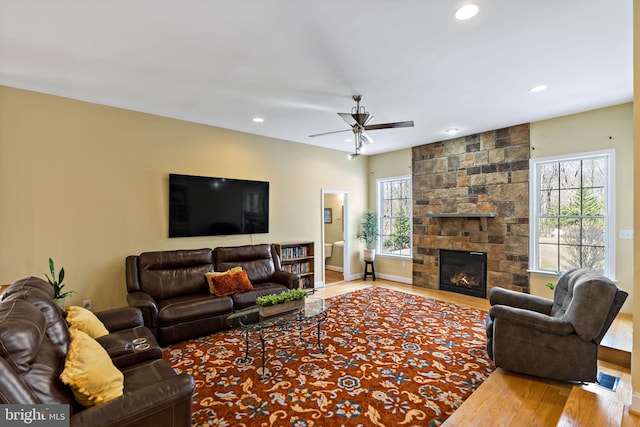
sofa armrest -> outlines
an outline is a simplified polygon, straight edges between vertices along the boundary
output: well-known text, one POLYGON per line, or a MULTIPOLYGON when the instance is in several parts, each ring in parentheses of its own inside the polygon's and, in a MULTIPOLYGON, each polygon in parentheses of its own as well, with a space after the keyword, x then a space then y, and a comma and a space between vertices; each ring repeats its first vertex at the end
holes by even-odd
POLYGON ((280 270, 275 272, 273 276, 274 281, 282 284, 290 289, 298 288, 300 279, 300 275, 298 274, 280 270))
POLYGON ((139 308, 130 306, 131 307, 124 307, 107 310, 95 313, 96 317, 103 323, 109 332, 114 332, 126 329, 128 329, 144 325, 144 321, 141 310, 139 308))
POLYGON ((529 310, 548 315, 550 315, 553 304, 553 301, 545 298, 497 287, 495 287, 490 290, 489 299, 491 305, 502 305, 529 310))
POLYGON ((144 325, 153 331, 156 331, 158 310, 157 304, 151 296, 143 292, 131 292, 127 294, 127 301, 129 306, 136 307, 142 312, 144 323, 144 325))
POLYGON ((526 329, 534 329, 544 333, 561 336, 571 335, 575 333, 575 329, 568 321, 553 317, 544 314, 529 310, 502 305, 495 305, 489 309, 489 315, 494 321, 498 319, 521 326, 526 329))
POLYGON ((72 416, 70 426, 75 427, 130 426, 164 425, 181 426, 191 426, 191 397, 194 390, 194 380, 189 374, 181 374, 130 392, 118 398, 86 409, 76 413, 72 416))

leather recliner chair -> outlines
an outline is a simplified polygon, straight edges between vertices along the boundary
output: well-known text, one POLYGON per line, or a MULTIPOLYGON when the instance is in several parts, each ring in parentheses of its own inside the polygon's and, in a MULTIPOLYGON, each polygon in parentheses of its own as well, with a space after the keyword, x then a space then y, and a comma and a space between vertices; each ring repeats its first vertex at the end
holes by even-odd
POLYGON ((592 270, 576 268, 566 271, 559 279, 555 288, 553 300, 500 288, 491 289, 489 299, 491 305, 486 322, 487 344, 487 353, 497 366, 507 370, 556 380, 590 382, 597 381, 597 365, 599 344, 622 306, 628 294, 609 279, 592 270))
POLYGON ((167 362, 161 359, 161 349, 152 341, 149 349, 138 352, 122 345, 134 337, 153 337, 150 331, 136 324, 141 321, 141 313, 134 314, 129 307, 109 311, 101 317, 108 330, 122 329, 104 337, 103 344, 110 354, 115 366, 124 374, 124 395, 98 405, 85 408, 77 404, 71 391, 60 379, 70 342, 70 337, 64 311, 53 302, 51 286, 43 280, 33 277, 17 281, 3 293, 0 305, 0 400, 4 404, 69 404, 71 426, 191 426, 191 401, 194 388, 193 378, 185 374, 178 375, 167 362))

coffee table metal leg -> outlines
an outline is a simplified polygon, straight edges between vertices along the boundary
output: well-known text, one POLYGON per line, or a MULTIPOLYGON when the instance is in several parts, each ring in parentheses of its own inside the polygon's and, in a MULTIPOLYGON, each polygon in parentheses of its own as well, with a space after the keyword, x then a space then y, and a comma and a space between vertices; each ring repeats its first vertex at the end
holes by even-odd
POLYGON ((247 362, 248 361, 249 347, 249 330, 245 330, 241 333, 244 335, 245 345, 245 355, 243 359, 243 362, 247 362))
POLYGON ((261 379, 265 379, 266 375, 265 370, 266 361, 265 356, 265 344, 266 346, 265 339, 264 335, 261 330, 260 336, 261 344, 262 359, 261 362, 262 368, 261 375, 261 379))

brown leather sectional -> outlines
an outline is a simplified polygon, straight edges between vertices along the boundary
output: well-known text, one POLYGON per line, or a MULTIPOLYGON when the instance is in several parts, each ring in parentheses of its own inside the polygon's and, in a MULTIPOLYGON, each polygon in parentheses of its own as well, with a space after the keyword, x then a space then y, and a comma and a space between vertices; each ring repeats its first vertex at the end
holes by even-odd
POLYGON ((70 344, 69 327, 65 319, 65 313, 53 300, 53 289, 46 281, 32 276, 15 282, 3 293, 0 308, 0 404, 68 404, 70 412, 69 425, 73 427, 128 426, 191 426, 191 403, 194 386, 193 378, 186 374, 177 374, 168 363, 162 359, 162 351, 150 331, 142 325, 142 316, 138 308, 126 307, 95 313, 110 333, 97 339, 107 351, 112 361, 124 376, 124 395, 87 409, 77 404, 71 391, 60 379, 70 344), (149 349, 137 351, 130 345, 133 338, 147 338, 149 349))
POLYGON ((161 345, 165 345, 209 334, 227 327, 226 318, 235 311, 253 306, 258 296, 279 293, 288 289, 297 288, 299 283, 299 275, 281 270, 280 260, 273 246, 269 244, 243 246, 148 252, 126 257, 126 266, 127 300, 130 306, 138 307, 142 312, 145 326, 152 331, 161 345), (245 271, 254 289, 237 293, 229 296, 218 297, 210 293, 205 273, 212 271, 224 271, 240 265, 245 271))

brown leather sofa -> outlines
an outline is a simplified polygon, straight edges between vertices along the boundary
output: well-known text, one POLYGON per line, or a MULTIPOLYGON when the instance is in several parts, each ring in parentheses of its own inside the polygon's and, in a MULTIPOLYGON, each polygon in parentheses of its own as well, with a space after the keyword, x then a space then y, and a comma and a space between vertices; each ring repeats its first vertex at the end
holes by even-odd
POLYGON ((70 342, 70 335, 64 311, 54 303, 52 287, 41 279, 30 277, 12 284, 2 295, 0 308, 0 404, 69 404, 70 426, 191 426, 191 403, 194 386, 193 378, 185 374, 177 375, 168 363, 161 359, 162 353, 149 330, 142 326, 139 310, 129 307, 97 313, 110 332, 102 341, 116 366, 124 375, 124 394, 110 401, 86 408, 77 404, 71 391, 60 379, 70 342), (141 352, 124 345, 136 337, 146 337, 151 347, 141 352))
POLYGON ((269 244, 260 244, 210 249, 182 250, 147 252, 137 255, 131 255, 126 258, 126 266, 127 298, 129 305, 139 308, 143 312, 144 324, 155 334, 161 346, 209 334, 227 327, 226 318, 235 311, 253 306, 258 296, 279 293, 299 286, 299 275, 281 270, 280 260, 273 246, 269 244), (237 293, 229 296, 218 297, 210 293, 205 273, 212 271, 224 271, 240 265, 245 271, 254 289, 237 293))

